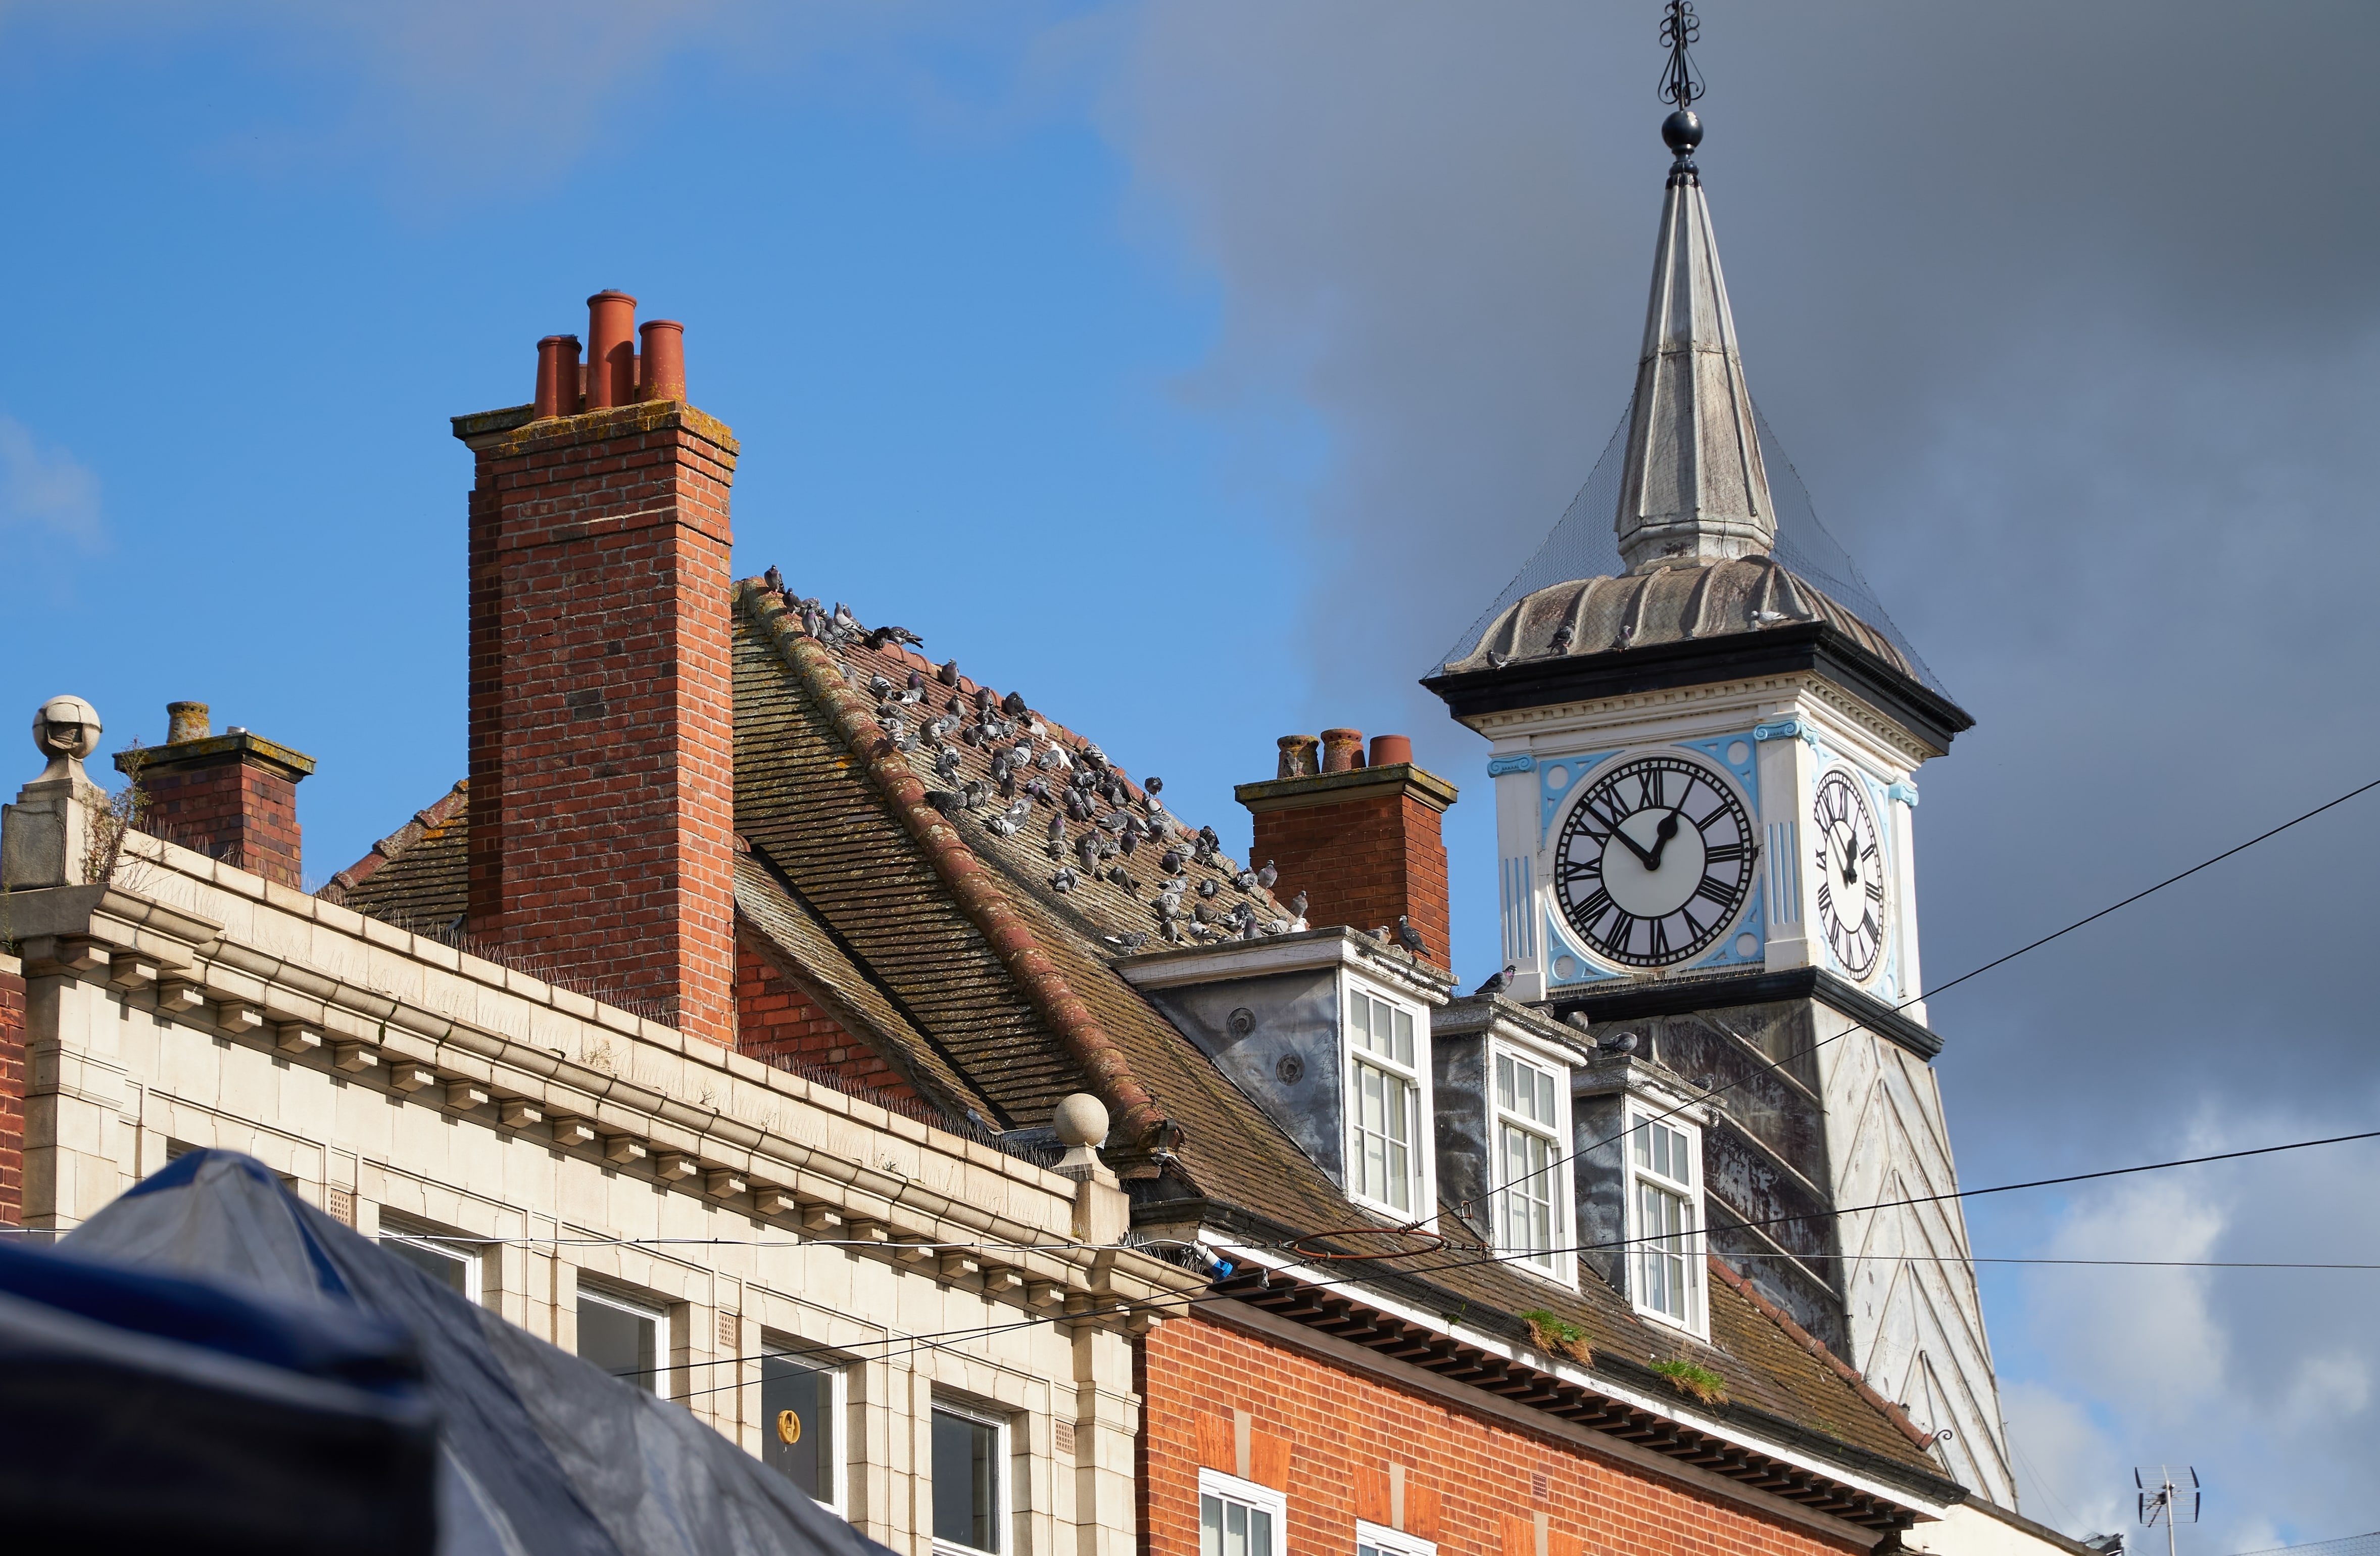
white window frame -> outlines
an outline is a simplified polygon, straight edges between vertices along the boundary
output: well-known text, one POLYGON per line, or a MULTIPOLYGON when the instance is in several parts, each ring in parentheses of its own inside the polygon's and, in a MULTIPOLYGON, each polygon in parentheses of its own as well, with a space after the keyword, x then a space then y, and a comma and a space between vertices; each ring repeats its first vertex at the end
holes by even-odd
POLYGON ((1632 1104, 1628 1136, 1622 1157, 1626 1164, 1626 1210, 1630 1300, 1641 1317, 1706 1338, 1708 1333, 1707 1282, 1704 1255, 1706 1222, 1701 1166, 1701 1130, 1695 1124, 1632 1104), (1688 1223, 1679 1238, 1682 1249, 1664 1250, 1647 1239, 1654 1234, 1645 1224, 1642 1196, 1647 1188, 1682 1200, 1688 1223), (1645 1301, 1653 1259, 1666 1257, 1678 1260, 1683 1316, 1645 1301), (1651 1129, 1667 1130, 1682 1139, 1683 1161, 1693 1175, 1683 1179, 1640 1164, 1640 1148, 1651 1154, 1651 1129))
POLYGON ((1198 1479, 1200 1541, 1204 1552, 1204 1499, 1211 1497, 1267 1513, 1272 1523, 1272 1547, 1267 1556, 1288 1556, 1286 1538, 1286 1495, 1282 1491, 1214 1469, 1201 1467, 1198 1479))
MULTIPOLYGON (((674 1378, 670 1363, 670 1315, 666 1306, 625 1295, 602 1285, 590 1283, 582 1278, 577 1282, 577 1301, 591 1301, 644 1320, 653 1325, 653 1364, 651 1393, 665 1400, 674 1396, 668 1392, 674 1378)), ((635 1386, 632 1378, 619 1379, 635 1386)), ((578 1354, 574 1341, 573 1355, 578 1354)), ((572 1313, 576 1323, 576 1304, 572 1313)))
POLYGON ((1436 1556, 1438 1544, 1388 1526, 1358 1519, 1356 1526, 1356 1556, 1367 1547, 1384 1556, 1436 1556))
POLYGON ((452 1234, 410 1229, 401 1221, 392 1226, 384 1215, 377 1237, 378 1242, 402 1244, 463 1264, 465 1276, 464 1297, 475 1305, 483 1303, 485 1246, 474 1240, 468 1248, 455 1246, 466 1240, 467 1234, 452 1234))
MULTIPOLYGON (((815 1373, 826 1373, 830 1380, 829 1413, 835 1436, 832 1450, 830 1500, 811 1499, 820 1506, 841 1514, 848 1504, 848 1465, 850 1457, 848 1396, 851 1364, 835 1355, 820 1353, 813 1362, 809 1344, 781 1334, 775 1340, 763 1331, 761 1348, 764 1358, 772 1355, 815 1373)), ((774 1433, 774 1420, 767 1416, 763 1406, 761 1428, 764 1434, 774 1433)), ((765 1400, 762 1382, 755 1380, 755 1392, 765 1400)), ((765 1372, 765 1359, 755 1365, 765 1372)))
POLYGON ((936 1556, 1011 1556, 1015 1540, 1013 1516, 1015 1472, 1012 1461, 1012 1421, 1005 1413, 937 1395, 931 1399, 929 1415, 927 1528, 936 1556), (1000 1544, 993 1551, 932 1535, 931 1415, 941 1412, 993 1429, 994 1435, 994 1475, 992 1521, 1000 1544))
POLYGON ((1572 1133, 1569 1064, 1529 1048, 1500 1040, 1488 1044, 1485 1086, 1490 1177, 1494 1186, 1491 1213, 1494 1240, 1500 1253, 1522 1256, 1529 1252, 1508 1239, 1507 1197, 1512 1179, 1508 1175, 1504 1134, 1509 1127, 1536 1137, 1545 1145, 1548 1165, 1536 1180, 1548 1189, 1549 1219, 1544 1258, 1517 1257, 1505 1260, 1511 1268, 1575 1288, 1575 1268, 1572 1173, 1568 1160, 1572 1133), (1553 1080, 1553 1121, 1546 1124, 1504 1108, 1500 1100, 1500 1061, 1525 1065, 1553 1080))
POLYGON ((1418 1003, 1393 995, 1372 984, 1350 978, 1342 979, 1341 1010, 1345 1052, 1342 1075, 1343 1180, 1348 1197, 1358 1205, 1403 1224, 1427 1224, 1437 1218, 1428 1009, 1418 1003), (1363 1137, 1360 1127, 1361 1070, 1367 1066, 1402 1084, 1408 1102, 1405 1146, 1407 1205, 1400 1207, 1390 1198, 1358 1188, 1363 1137), (1354 1002, 1359 996, 1410 1018, 1413 1025, 1414 1057, 1410 1065, 1368 1048, 1358 1049, 1354 1040, 1354 1002))

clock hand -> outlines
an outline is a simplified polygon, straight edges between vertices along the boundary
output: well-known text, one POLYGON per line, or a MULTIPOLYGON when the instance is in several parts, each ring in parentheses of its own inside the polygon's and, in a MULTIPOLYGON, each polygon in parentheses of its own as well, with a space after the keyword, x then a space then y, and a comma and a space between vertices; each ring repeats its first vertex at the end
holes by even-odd
POLYGON ((1647 869, 1658 869, 1658 854, 1647 850, 1637 843, 1617 822, 1611 826, 1611 834, 1625 845, 1647 869))
POLYGON ((1679 812, 1673 809, 1661 821, 1657 829, 1656 843, 1646 862, 1648 869, 1658 869, 1668 842, 1677 835, 1679 828, 1679 812))

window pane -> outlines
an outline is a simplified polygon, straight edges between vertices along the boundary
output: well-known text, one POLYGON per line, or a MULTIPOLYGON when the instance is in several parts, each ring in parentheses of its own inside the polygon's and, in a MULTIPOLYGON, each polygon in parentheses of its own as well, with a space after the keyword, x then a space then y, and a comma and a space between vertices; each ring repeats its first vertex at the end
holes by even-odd
POLYGON ((1537 1121, 1550 1126, 1557 1122, 1555 1086, 1554 1077, 1549 1074, 1540 1072, 1537 1076, 1538 1105, 1536 1114, 1537 1121))
POLYGON ((647 1391, 659 1392, 659 1379, 655 1368, 656 1319, 583 1295, 577 1301, 577 1355, 607 1372, 647 1391))
POLYGON ((1359 992, 1351 995, 1351 1036, 1355 1047, 1369 1051, 1372 1047, 1371 1003, 1367 996, 1359 992))
POLYGON ((1651 1164, 1651 1139, 1652 1126, 1641 1118, 1636 1121, 1636 1126, 1633 1133, 1632 1149, 1636 1164, 1641 1168, 1649 1168, 1651 1164))
POLYGON ((1500 1055, 1496 1060, 1498 1100, 1500 1107, 1510 1110, 1515 1106, 1514 1065, 1510 1057, 1500 1055))
POLYGON ((988 1551, 999 1551, 997 1520, 998 1466, 996 1462, 999 1434, 996 1427, 937 1409, 932 1419, 934 1538, 988 1551))
POLYGON ((1410 1013, 1401 1008, 1391 1011, 1395 1034, 1393 1057, 1397 1063, 1409 1067, 1415 1064, 1415 1046, 1413 1019, 1410 1013))
POLYGON ((1247 1556, 1272 1556, 1271 1514, 1267 1511, 1251 1508, 1248 1512, 1247 1556))
POLYGON ((442 1247, 390 1237, 382 1239, 381 1246, 467 1297, 471 1295, 468 1255, 459 1252, 450 1253, 442 1247))
POLYGON ((1201 1556, 1222 1556, 1222 1501, 1210 1493, 1201 1496, 1201 1556))
POLYGON ((763 1459, 816 1501, 832 1501, 834 1496, 835 1424, 833 1417, 833 1371, 805 1368, 788 1359, 769 1355, 762 1359, 763 1459))

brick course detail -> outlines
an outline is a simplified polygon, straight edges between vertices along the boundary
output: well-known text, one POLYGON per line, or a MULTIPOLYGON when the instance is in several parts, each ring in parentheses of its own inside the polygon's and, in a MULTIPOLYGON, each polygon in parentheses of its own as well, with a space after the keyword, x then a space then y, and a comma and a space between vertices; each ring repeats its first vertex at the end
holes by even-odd
POLYGON ((916 1089, 868 1044, 856 1037, 754 948, 746 936, 738 934, 736 969, 737 1049, 742 1052, 765 1063, 783 1058, 832 1073, 843 1081, 878 1094, 917 1100, 916 1089))
POLYGON ((1393 1526, 1400 1506, 1405 1531, 1460 1556, 1578 1556, 1583 1549, 1607 1556, 1839 1556, 1865 1551, 1864 1543, 1829 1540, 1810 1530, 1593 1453, 1564 1440, 1463 1412, 1432 1397, 1342 1369, 1310 1355, 1196 1315, 1160 1326, 1141 1346, 1138 1384, 1145 1400, 1137 1479, 1146 1556, 1200 1556, 1197 1472, 1202 1465, 1234 1474, 1234 1425, 1244 1416, 1249 1440, 1279 1439, 1287 1444, 1287 1526, 1277 1549, 1317 1556, 1353 1556, 1357 1519, 1393 1526))
POLYGON ((723 1043, 733 1041, 732 732, 728 497, 738 448, 725 427, 674 400, 545 419, 494 434, 466 434, 478 457, 469 523, 468 918, 473 932, 510 949, 669 1005, 681 1030, 723 1043))
POLYGON ((1439 809, 1402 785, 1333 801, 1254 810, 1253 864, 1273 859, 1280 876, 1275 895, 1285 898, 1302 890, 1308 895, 1307 921, 1316 926, 1342 925, 1365 930, 1393 924, 1403 914, 1420 930, 1437 965, 1451 967, 1449 873, 1439 809))
POLYGON ((25 1045, 26 984, 19 972, 0 969, 0 1224, 21 1225, 23 1199, 23 1159, 25 1115, 26 1062, 25 1045))

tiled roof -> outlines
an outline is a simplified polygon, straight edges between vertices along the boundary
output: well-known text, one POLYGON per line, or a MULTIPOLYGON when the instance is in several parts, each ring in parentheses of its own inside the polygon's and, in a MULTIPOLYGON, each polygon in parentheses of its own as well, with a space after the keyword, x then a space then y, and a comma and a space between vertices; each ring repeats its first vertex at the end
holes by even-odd
MULTIPOLYGON (((1092 820, 1067 820, 1062 845, 1050 838, 1054 803, 1036 802, 1011 836, 989 824, 1011 803, 1002 796, 948 815, 929 801, 974 783, 992 786, 994 751, 1029 732, 1036 752, 1062 747, 1073 763, 1099 765, 1087 740, 1036 709, 978 715, 975 681, 943 682, 932 663, 892 644, 834 632, 814 638, 780 597, 749 581, 737 589, 735 626, 736 829, 751 849, 736 862, 736 900, 742 922, 825 1009, 938 1102, 1005 1129, 1043 1127, 1064 1094, 1097 1089, 1122 1124, 1107 1154, 1133 1189, 1140 1218, 1229 1226, 1253 1245, 1371 1222, 1313 1161, 1116 970, 1119 958, 1193 933, 1194 918, 1168 919, 1154 907, 1170 841, 1150 836, 1130 850, 1098 820, 1151 826, 1162 810, 1130 779, 1085 800, 1092 820), (938 773, 933 745, 896 749, 956 698, 982 743, 945 731, 958 771, 938 773), (1076 846, 1086 834, 1113 843, 1113 854, 1087 864, 1076 846)), ((1910 1428, 1840 1366, 1728 1279, 1710 1282, 1711 1343, 1649 1323, 1591 1274, 1572 1292, 1499 1262, 1453 1252, 1337 1267, 1439 1312, 1493 1312, 1516 1331, 1521 1312, 1548 1308, 1581 1328, 1599 1362, 1640 1376, 1650 1359, 1683 1356, 1721 1375, 1731 1405, 1916 1472, 1935 1472, 1910 1428)), ((382 917, 462 907, 464 823, 458 790, 334 885, 348 906, 382 917)), ((1189 909, 1281 921, 1286 913, 1263 889, 1239 885, 1239 862, 1219 855, 1176 860, 1189 909)), ((1054 798, 1069 774, 1035 766, 1014 775, 1017 787, 1039 780, 1054 798)))
POLYGON ((327 900, 420 932, 435 934, 459 924, 467 910, 467 782, 457 782, 446 795, 419 812, 398 831, 381 840, 361 860, 334 875, 319 894, 327 900))

